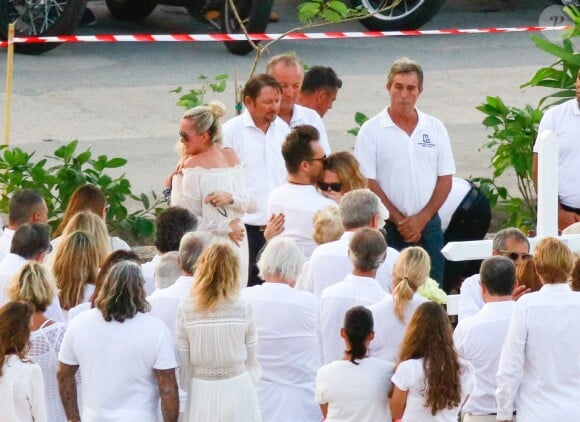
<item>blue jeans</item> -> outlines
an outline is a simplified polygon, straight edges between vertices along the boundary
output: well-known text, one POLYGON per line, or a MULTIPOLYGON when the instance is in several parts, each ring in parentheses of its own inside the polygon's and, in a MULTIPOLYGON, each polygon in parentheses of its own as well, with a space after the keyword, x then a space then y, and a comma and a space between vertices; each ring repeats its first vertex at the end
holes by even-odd
POLYGON ((442 289, 445 260, 441 252, 444 245, 443 234, 441 227, 441 222, 437 213, 427 224, 422 231, 419 243, 409 243, 405 242, 397 229, 396 225, 389 221, 385 223, 386 236, 388 245, 399 251, 408 246, 422 246, 427 252, 431 259, 431 266, 430 277, 434 279, 442 289))

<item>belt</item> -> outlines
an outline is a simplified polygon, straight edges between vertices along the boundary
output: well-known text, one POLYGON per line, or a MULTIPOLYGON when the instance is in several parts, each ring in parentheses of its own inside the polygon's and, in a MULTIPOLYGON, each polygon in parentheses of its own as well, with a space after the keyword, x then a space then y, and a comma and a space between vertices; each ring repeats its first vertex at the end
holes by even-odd
POLYGON ((561 208, 565 210, 566 211, 575 213, 580 215, 580 209, 578 208, 571 207, 563 204, 560 204, 561 208))

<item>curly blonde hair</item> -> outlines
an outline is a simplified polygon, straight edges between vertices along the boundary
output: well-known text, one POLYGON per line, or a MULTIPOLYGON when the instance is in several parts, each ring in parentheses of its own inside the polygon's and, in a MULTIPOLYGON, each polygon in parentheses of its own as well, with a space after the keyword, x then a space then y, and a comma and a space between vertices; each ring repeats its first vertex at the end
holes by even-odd
POLYGON ((208 247, 199 258, 194 277, 195 282, 191 290, 191 295, 195 300, 195 309, 205 311, 214 309, 220 302, 233 300, 238 296, 240 288, 239 279, 240 274, 239 265, 239 259, 236 252, 229 244, 223 243, 216 243, 208 247))
POLYGON ((401 322, 404 322, 404 311, 407 304, 412 298, 417 289, 425 282, 429 274, 431 266, 430 258, 427 252, 421 247, 406 247, 399 255, 396 261, 392 279, 393 288, 392 293, 395 306, 394 310, 397 317, 401 322))
POLYGON ((337 206, 330 205, 316 212, 313 217, 313 239, 318 245, 338 240, 344 232, 340 210, 337 206))

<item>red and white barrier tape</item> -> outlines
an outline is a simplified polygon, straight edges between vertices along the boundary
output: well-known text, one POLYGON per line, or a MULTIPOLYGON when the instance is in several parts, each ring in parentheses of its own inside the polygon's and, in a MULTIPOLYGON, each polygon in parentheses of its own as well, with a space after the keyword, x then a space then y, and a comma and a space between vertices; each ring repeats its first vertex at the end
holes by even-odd
MULTIPOLYGON (((64 43, 143 42, 205 42, 246 41, 245 34, 135 34, 133 35, 74 35, 27 37, 14 37, 14 44, 35 43, 46 43, 53 42, 64 43)), ((338 39, 355 38, 370 38, 402 36, 443 35, 476 34, 520 32, 531 32, 565 30, 571 25, 564 26, 535 26, 499 28, 453 29, 427 30, 379 31, 353 32, 292 33, 285 36, 284 40, 338 39)), ((251 39, 257 41, 268 41, 280 38, 284 34, 250 34, 251 39)), ((0 48, 8 45, 8 41, 1 41, 0 48)))

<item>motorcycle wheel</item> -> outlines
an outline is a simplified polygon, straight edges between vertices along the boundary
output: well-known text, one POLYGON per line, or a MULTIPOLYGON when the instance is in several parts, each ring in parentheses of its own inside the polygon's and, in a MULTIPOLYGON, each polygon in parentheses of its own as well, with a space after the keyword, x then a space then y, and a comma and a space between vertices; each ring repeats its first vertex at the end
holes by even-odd
POLYGON ((122 20, 137 21, 144 19, 150 15, 158 4, 153 0, 106 0, 106 4, 109 11, 114 18, 122 20))
MULTIPOLYGON (((246 28, 247 33, 261 33, 265 31, 268 24, 273 2, 273 0, 235 0, 235 4, 239 15, 246 28)), ((228 0, 224 0, 224 4, 221 16, 221 28, 224 33, 233 34, 243 34, 243 33, 228 0)), ((227 49, 232 53, 238 55, 245 55, 251 52, 253 49, 250 43, 246 41, 233 41, 224 43, 227 49)))
MULTIPOLYGON (((367 29, 375 31, 386 31, 416 29, 421 27, 435 16, 443 4, 445 0, 401 0, 401 2, 394 8, 376 14, 371 17, 361 20, 361 22, 367 29)), ((351 0, 352 8, 362 6, 371 13, 381 9, 393 1, 391 0, 351 0)))
MULTIPOLYGON (((8 36, 8 23, 15 23, 15 36, 34 36, 67 35, 72 34, 80 21, 86 7, 87 0, 0 0, 0 38, 6 40, 8 36)), ((40 54, 57 47, 61 43, 32 43, 28 44, 14 44, 15 52, 26 54, 40 54)))

